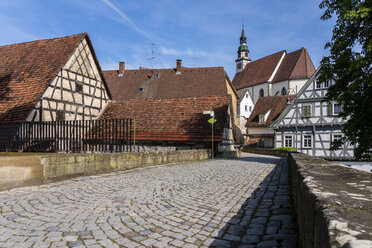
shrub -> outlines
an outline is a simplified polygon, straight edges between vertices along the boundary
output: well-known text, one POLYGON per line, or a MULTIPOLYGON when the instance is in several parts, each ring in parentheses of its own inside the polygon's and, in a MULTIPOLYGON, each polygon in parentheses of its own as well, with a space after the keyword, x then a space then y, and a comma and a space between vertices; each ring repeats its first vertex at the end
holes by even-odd
POLYGON ((296 151, 296 149, 291 147, 281 147, 277 148, 273 148, 273 150, 279 150, 292 151, 296 151))

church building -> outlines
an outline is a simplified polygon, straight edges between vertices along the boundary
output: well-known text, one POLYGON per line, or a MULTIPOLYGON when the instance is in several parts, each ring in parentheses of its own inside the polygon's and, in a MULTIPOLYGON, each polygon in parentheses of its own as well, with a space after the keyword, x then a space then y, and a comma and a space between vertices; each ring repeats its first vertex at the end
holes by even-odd
POLYGON ((301 48, 295 51, 289 53, 285 50, 280 51, 262 58, 252 61, 249 57, 249 50, 247 44, 247 38, 245 34, 244 26, 243 25, 238 52, 238 57, 236 60, 236 74, 232 82, 232 84, 238 92, 239 100, 237 107, 237 115, 241 129, 244 133, 247 118, 251 115, 255 105, 260 97, 275 96, 280 95, 295 94, 299 91, 316 70, 306 48, 301 48))

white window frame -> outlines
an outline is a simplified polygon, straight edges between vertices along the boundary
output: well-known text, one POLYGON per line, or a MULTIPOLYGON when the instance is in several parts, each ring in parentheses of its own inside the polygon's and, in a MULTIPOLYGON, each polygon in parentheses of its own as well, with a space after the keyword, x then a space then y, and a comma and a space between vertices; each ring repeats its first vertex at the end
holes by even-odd
POLYGON ((318 82, 320 81, 317 79, 315 81, 315 89, 321 89, 322 87, 322 82, 318 82))
POLYGON ((308 118, 312 116, 312 105, 310 104, 305 104, 303 105, 302 106, 302 117, 308 118), (305 115, 305 110, 304 112, 305 108, 305 107, 309 107, 310 108, 309 115, 305 115))
POLYGON ((332 103, 333 111, 332 111, 334 115, 338 115, 342 112, 342 108, 341 104, 337 103, 333 102, 335 103, 332 103), (339 107, 339 112, 336 113, 335 110, 335 105, 338 105, 339 107))
POLYGON ((341 113, 342 109, 342 106, 338 103, 336 102, 332 102, 328 104, 328 108, 330 108, 332 109, 328 109, 328 115, 331 116, 337 116, 341 113), (340 107, 339 112, 337 113, 335 113, 335 105, 339 105, 340 107))
POLYGON ((338 140, 342 139, 343 136, 342 133, 335 133, 333 134, 332 135, 332 141, 338 140), (335 136, 339 136, 341 138, 335 138, 335 136))
POLYGON ((343 138, 343 134, 341 133, 333 133, 332 136, 331 144, 330 145, 332 146, 334 141, 337 140, 339 140, 343 138), (335 138, 335 136, 339 136, 341 138, 335 138))
POLYGON ((312 148, 312 144, 313 140, 312 134, 303 134, 302 137, 303 143, 302 141, 303 148, 312 148))
POLYGON ((259 123, 265 123, 265 115, 259 115, 259 123))
POLYGON ((248 105, 245 105, 245 110, 247 113, 248 109, 248 105))
POLYGON ((285 134, 284 137, 284 147, 293 147, 293 135, 291 135, 285 134), (290 143, 290 145, 288 144, 287 146, 287 141, 288 139, 288 143, 290 143))
POLYGON ((323 85, 325 87, 323 88, 328 88, 329 87, 331 83, 330 84, 330 80, 326 80, 323 85))

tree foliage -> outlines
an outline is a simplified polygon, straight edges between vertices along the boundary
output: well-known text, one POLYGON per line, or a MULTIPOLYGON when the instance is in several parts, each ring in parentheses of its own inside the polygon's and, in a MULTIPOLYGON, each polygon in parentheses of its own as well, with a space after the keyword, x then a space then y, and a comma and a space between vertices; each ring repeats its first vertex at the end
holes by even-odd
POLYGON ((324 81, 332 78, 335 80, 335 84, 329 88, 326 98, 328 102, 332 101, 339 102, 342 106, 341 117, 347 120, 343 130, 345 137, 339 142, 336 141, 332 149, 336 149, 345 142, 349 142, 356 145, 355 155, 356 159, 372 159, 372 77, 371 73, 372 49, 372 0, 323 0, 319 7, 324 10, 322 20, 336 19, 336 23, 334 27, 331 41, 326 43, 325 48, 330 50, 329 56, 322 57, 321 66, 322 68, 319 80, 324 81))

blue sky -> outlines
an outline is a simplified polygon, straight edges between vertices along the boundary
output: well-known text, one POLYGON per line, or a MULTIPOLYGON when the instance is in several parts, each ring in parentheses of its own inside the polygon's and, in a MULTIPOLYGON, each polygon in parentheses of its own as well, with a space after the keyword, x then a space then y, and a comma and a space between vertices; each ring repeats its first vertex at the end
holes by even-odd
POLYGON ((175 67, 176 59, 183 59, 183 66, 190 67, 223 66, 232 80, 235 73, 235 63, 243 19, 251 59, 257 59, 284 49, 290 52, 303 47, 307 48, 317 68, 323 55, 328 54, 323 45, 331 38, 333 21, 325 22, 319 19, 323 11, 318 8, 320 0, 198 0, 140 0, 134 1, 116 0, 0 0, 0 45, 64 36, 84 32, 88 32, 103 70, 116 69, 119 61, 125 61, 127 69, 135 69, 141 66, 152 68, 151 53, 152 43, 156 43, 153 64, 154 68, 168 68, 175 67))

